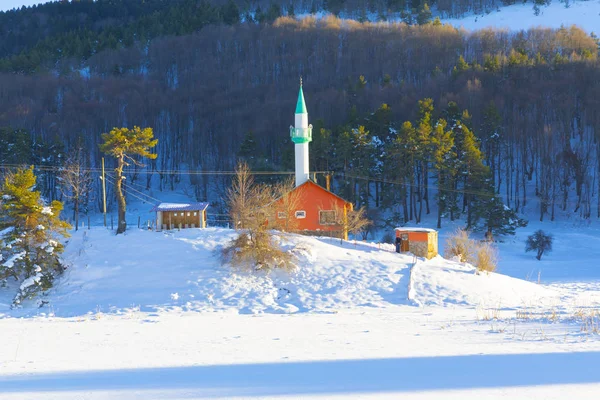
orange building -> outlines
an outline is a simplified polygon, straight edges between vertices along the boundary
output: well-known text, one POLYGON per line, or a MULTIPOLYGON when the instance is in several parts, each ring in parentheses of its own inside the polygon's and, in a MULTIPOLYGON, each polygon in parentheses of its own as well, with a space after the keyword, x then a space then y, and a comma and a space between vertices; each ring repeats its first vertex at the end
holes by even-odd
POLYGON ((353 204, 345 200, 312 181, 307 180, 283 198, 277 201, 274 225, 283 230, 290 230, 306 234, 339 237, 347 240, 348 234, 345 224, 347 212, 353 210, 353 204))
POLYGON ((315 235, 329 235, 347 239, 348 232, 346 228, 347 212, 353 209, 352 204, 319 185, 309 179, 309 144, 312 140, 312 126, 308 122, 308 114, 302 87, 302 79, 300 84, 295 113, 295 125, 290 127, 290 137, 295 147, 295 188, 289 194, 278 200, 277 209, 274 224, 281 229, 315 235))
POLYGON ((396 237, 396 246, 398 252, 410 252, 417 256, 429 259, 435 257, 438 253, 438 232, 432 229, 422 228, 401 227, 395 229, 396 237))

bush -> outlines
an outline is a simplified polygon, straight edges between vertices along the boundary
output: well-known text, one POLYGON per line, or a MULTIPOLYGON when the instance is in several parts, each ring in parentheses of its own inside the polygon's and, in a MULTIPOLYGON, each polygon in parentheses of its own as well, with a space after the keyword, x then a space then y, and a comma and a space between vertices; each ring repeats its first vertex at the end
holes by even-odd
POLYGON ((230 216, 233 222, 235 229, 239 231, 239 235, 222 250, 223 261, 234 266, 243 267, 255 270, 266 270, 278 268, 289 268, 293 266, 291 262, 292 256, 281 249, 276 242, 277 238, 275 232, 269 228, 269 220, 273 219, 275 203, 278 191, 264 184, 256 184, 249 168, 246 164, 242 163, 237 168, 231 187, 228 192, 228 203, 230 216))
POLYGON ((552 234, 547 234, 541 230, 537 230, 533 235, 528 236, 526 243, 526 252, 533 251, 537 251, 536 259, 540 260, 544 252, 549 252, 552 250, 553 238, 552 234))
POLYGON ((496 248, 491 243, 485 242, 478 245, 476 250, 475 257, 475 261, 477 272, 494 272, 497 268, 498 253, 496 248))
POLYGON ((393 244, 395 239, 394 235, 390 232, 387 232, 382 236, 381 241, 382 243, 393 244))
POLYGON ((280 249, 273 241, 274 239, 270 233, 262 231, 253 235, 248 232, 242 232, 222 250, 222 255, 225 261, 229 262, 234 266, 255 270, 288 269, 292 269, 293 267, 291 254, 280 249))
POLYGON ((446 240, 445 254, 447 258, 458 257, 461 262, 473 262, 476 248, 476 243, 474 240, 470 239, 468 231, 459 228, 446 240))

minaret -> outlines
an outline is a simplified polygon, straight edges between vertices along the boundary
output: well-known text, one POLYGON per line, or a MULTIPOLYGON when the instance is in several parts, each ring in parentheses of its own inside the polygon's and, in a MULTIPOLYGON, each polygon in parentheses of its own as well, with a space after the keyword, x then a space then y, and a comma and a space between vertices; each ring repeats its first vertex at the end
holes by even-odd
POLYGON ((296 187, 306 182, 309 178, 309 154, 308 145, 311 140, 312 142, 312 125, 308 125, 308 115, 306 105, 304 99, 302 87, 302 80, 300 77, 300 86, 295 113, 295 127, 290 125, 290 135, 292 140, 295 144, 295 179, 296 187))

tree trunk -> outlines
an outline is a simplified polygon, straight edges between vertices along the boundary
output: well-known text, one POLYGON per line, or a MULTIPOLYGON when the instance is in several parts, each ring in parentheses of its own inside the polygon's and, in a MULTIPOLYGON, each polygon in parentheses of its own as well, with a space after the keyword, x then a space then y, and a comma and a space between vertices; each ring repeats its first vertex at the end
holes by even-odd
POLYGON ((79 221, 79 200, 76 196, 76 198, 74 198, 74 204, 75 230, 78 231, 79 221))
POLYGON ((122 191, 122 181, 123 179, 122 172, 124 165, 124 160, 123 156, 117 158, 118 167, 115 170, 116 174, 115 185, 115 193, 117 197, 118 209, 118 221, 117 234, 125 233, 126 228, 126 221, 125 217, 126 209, 126 203, 124 195, 122 191))

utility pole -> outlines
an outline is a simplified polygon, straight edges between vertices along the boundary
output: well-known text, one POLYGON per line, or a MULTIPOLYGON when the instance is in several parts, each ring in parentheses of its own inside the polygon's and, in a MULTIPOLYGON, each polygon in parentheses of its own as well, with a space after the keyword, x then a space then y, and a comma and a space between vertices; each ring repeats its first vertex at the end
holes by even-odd
POLYGON ((107 226, 106 215, 106 191, 105 176, 105 172, 104 157, 102 157, 102 182, 103 202, 104 226, 106 227, 107 226))

